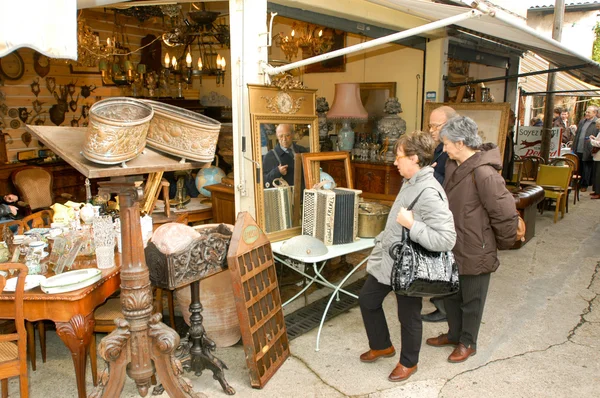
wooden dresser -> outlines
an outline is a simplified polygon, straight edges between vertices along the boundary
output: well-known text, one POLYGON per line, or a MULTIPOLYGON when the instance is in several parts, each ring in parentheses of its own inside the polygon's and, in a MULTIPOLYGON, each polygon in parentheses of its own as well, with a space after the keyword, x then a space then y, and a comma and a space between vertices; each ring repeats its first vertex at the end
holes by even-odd
MULTIPOLYGON (((394 201, 400 189, 403 179, 394 165, 377 162, 372 162, 352 161, 353 184, 355 189, 359 189, 363 191, 362 198, 381 201, 394 201)), ((326 162, 321 162, 321 169, 332 176, 339 186, 346 186, 344 165, 342 161, 330 161, 326 162)))
MULTIPOLYGON (((67 163, 63 161, 53 162, 37 164, 31 164, 31 166, 41 167, 50 172, 53 177, 53 192, 55 197, 59 197, 60 194, 67 193, 73 195, 78 201, 85 201, 85 177, 67 163)), ((27 163, 11 163, 0 166, 0 195, 5 195, 9 193, 16 193, 16 190, 11 181, 11 173, 21 168, 29 166, 27 163)), ((92 187, 92 192, 95 192, 94 187, 92 187)))

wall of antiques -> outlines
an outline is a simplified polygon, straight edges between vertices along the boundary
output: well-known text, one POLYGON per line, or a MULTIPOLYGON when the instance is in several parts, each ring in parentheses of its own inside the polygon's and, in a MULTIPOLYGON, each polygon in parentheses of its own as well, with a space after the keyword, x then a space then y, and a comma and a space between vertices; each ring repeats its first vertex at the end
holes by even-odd
POLYGON ((51 153, 25 130, 25 124, 60 126, 87 126, 90 106, 101 98, 127 96, 160 98, 169 97, 195 100, 212 107, 231 109, 231 89, 228 18, 222 15, 228 8, 228 2, 208 3, 207 10, 194 10, 190 4, 156 7, 141 7, 119 10, 107 8, 81 10, 78 16, 78 62, 49 58, 28 48, 21 48, 0 59, 0 129, 5 140, 0 140, 0 163, 43 157, 51 153))
MULTIPOLYGON (((396 85, 395 93, 402 107, 402 117, 406 122, 407 131, 411 131, 421 127, 421 105, 423 101, 421 97, 423 82, 424 52, 420 50, 395 44, 389 44, 377 48, 307 66, 292 72, 307 87, 317 89, 317 97, 325 97, 330 107, 334 101, 336 83, 376 83, 391 82, 396 85)), ((360 43, 371 39, 362 36, 277 16, 273 24, 273 45, 270 49, 269 60, 274 66, 284 62, 293 62, 326 52, 360 43)), ((384 115, 385 98, 378 111, 380 117, 384 115)), ((341 122, 334 128, 342 128, 341 122)))

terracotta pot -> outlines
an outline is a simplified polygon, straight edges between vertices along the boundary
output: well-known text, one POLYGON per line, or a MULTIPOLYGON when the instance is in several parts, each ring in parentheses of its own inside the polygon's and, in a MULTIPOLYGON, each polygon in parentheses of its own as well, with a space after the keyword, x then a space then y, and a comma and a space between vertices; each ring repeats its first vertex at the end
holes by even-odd
MULTIPOLYGON (((203 310, 201 314, 203 317, 203 325, 209 338, 214 341, 217 347, 228 347, 237 343, 241 337, 241 333, 230 279, 229 270, 224 271, 200 281, 200 299, 203 306, 203 310)), ((190 316, 189 307, 191 300, 191 292, 189 286, 175 290, 175 299, 185 321, 189 325, 190 316)))

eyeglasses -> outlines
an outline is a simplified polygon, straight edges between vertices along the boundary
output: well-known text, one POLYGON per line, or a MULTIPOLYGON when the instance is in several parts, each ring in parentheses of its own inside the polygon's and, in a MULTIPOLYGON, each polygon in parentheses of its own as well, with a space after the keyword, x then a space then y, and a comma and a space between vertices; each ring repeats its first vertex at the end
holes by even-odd
POLYGON ((395 161, 399 161, 400 159, 410 157, 407 155, 403 155, 401 156, 397 155, 395 159, 397 160, 395 161))
POLYGON ((428 125, 429 129, 436 129, 441 127, 446 123, 440 123, 434 124, 436 123, 431 123, 429 124, 428 125))

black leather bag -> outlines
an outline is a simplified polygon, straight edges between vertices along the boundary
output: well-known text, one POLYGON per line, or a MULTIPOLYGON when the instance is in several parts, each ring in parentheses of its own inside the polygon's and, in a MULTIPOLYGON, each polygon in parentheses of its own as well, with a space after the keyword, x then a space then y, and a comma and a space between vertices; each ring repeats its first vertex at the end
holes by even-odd
MULTIPOLYGON (((459 288, 458 268, 452 251, 440 252, 429 251, 411 240, 407 229, 403 228, 401 241, 394 243, 389 250, 390 256, 395 260, 392 268, 391 283, 392 289, 398 294, 417 297, 450 295, 457 292, 459 288)), ((421 192, 407 209, 411 211, 423 191, 421 192)))

